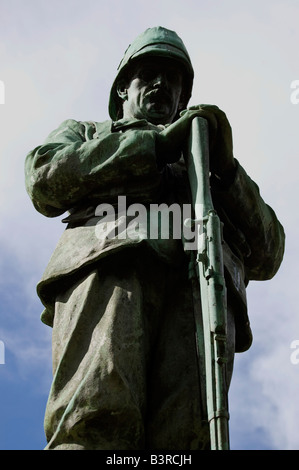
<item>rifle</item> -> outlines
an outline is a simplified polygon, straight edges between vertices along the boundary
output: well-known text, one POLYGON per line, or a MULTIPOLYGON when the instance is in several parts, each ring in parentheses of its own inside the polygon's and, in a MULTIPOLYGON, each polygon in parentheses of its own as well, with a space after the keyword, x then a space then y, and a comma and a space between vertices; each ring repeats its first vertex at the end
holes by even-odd
POLYGON ((200 376, 204 376, 205 387, 203 398, 206 403, 206 411, 209 424, 211 446, 211 450, 229 450, 229 440, 228 419, 229 421, 227 390, 225 378, 226 370, 226 335, 227 323, 226 290, 224 275, 222 247, 222 232, 220 220, 213 206, 210 190, 209 173, 208 129, 206 120, 197 116, 193 119, 189 141, 184 156, 188 173, 191 194, 194 219, 192 223, 196 228, 197 250, 192 252, 194 273, 193 282, 194 289, 196 335, 199 360, 200 376), (198 300, 202 303, 198 307, 198 300))

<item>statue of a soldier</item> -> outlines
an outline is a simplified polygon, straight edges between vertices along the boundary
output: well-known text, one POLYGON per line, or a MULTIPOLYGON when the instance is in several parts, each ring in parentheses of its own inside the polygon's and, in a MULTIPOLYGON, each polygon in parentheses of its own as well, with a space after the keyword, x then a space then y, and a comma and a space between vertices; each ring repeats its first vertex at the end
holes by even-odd
POLYGON ((271 278, 279 268, 284 252, 284 232, 273 211, 261 198, 258 188, 233 155, 231 129, 225 114, 217 106, 201 105, 186 109, 192 90, 193 70, 189 56, 183 43, 176 33, 160 27, 145 30, 127 49, 112 87, 109 105, 110 120, 104 123, 67 120, 47 138, 44 144, 30 152, 26 160, 26 186, 35 208, 47 217, 55 217, 69 211, 64 221, 68 224, 38 286, 38 293, 45 307, 42 321, 53 328, 53 381, 46 410, 45 429, 49 449, 160 450, 193 450, 209 448, 209 435, 201 392, 202 375, 198 364, 194 332, 193 299, 188 271, 189 256, 182 239, 160 237, 151 240, 140 227, 133 236, 108 236, 133 218, 117 211, 119 195, 126 196, 126 205, 142 204, 150 214, 152 204, 190 204, 188 178, 182 154, 193 118, 199 116, 208 120, 210 156, 210 183, 213 202, 223 225, 223 254, 227 291, 228 345, 227 388, 232 374, 234 353, 248 350, 252 340, 247 313, 245 288, 250 279, 262 280, 271 278), (115 218, 107 221, 106 214, 96 209, 106 204, 115 208, 115 218))

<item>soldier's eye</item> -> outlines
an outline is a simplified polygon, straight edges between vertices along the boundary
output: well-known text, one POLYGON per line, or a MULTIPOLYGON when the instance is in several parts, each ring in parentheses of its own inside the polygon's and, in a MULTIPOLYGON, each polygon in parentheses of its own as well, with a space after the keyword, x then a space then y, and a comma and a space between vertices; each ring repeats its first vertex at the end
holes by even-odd
POLYGON ((140 73, 140 78, 145 81, 147 82, 153 80, 155 76, 156 72, 156 71, 150 68, 145 68, 147 69, 143 69, 140 73))

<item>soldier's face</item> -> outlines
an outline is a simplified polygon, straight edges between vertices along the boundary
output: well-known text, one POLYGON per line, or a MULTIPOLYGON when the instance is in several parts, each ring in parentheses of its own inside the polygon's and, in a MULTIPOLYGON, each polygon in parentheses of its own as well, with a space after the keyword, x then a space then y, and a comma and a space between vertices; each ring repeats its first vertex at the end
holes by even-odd
POLYGON ((136 118, 145 119, 154 124, 166 124, 172 122, 179 109, 183 85, 183 77, 179 68, 173 61, 161 58, 147 58, 137 63, 134 68, 128 85, 123 90, 123 94, 124 104, 123 109, 125 118, 136 118))

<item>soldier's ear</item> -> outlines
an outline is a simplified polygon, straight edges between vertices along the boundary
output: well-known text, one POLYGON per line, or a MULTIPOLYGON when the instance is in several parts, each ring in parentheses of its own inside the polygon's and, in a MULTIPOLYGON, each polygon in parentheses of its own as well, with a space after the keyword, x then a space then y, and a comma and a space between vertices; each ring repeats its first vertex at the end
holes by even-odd
POLYGON ((128 95, 127 90, 127 89, 126 85, 124 81, 120 81, 117 86, 117 93, 120 98, 124 101, 127 100, 128 95))

